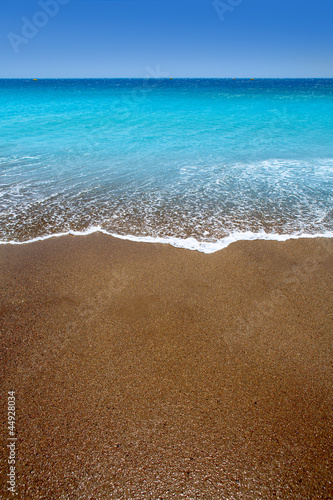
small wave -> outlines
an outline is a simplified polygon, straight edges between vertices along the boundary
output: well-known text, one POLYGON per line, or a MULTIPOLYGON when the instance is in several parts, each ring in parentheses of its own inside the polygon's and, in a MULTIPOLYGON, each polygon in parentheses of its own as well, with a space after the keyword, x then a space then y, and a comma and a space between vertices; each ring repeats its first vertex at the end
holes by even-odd
POLYGON ((157 237, 145 236, 121 235, 109 232, 99 227, 93 227, 83 231, 71 231, 47 235, 38 237, 25 241, 0 241, 0 245, 19 245, 28 244, 64 236, 86 236, 95 233, 100 233, 120 239, 135 242, 158 244, 166 244, 175 247, 208 254, 212 254, 229 246, 229 245, 238 241, 251 241, 255 240, 278 241, 282 242, 291 239, 298 239, 305 238, 309 239, 318 238, 333 238, 333 232, 318 233, 314 234, 301 233, 287 234, 267 233, 263 231, 255 233, 250 231, 246 232, 235 232, 219 240, 212 242, 202 242, 192 237, 184 239, 175 237, 157 237))

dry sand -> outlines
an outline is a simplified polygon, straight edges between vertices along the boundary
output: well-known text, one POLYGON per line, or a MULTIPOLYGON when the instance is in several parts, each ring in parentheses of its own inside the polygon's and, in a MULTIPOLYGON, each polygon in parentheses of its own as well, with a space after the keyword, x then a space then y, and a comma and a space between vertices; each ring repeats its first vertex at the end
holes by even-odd
POLYGON ((0 247, 2 419, 2 458, 1 498, 40 499, 208 499, 333 499, 332 437, 333 433, 332 388, 333 288, 333 240, 325 239, 288 241, 284 243, 259 241, 235 243, 215 254, 207 255, 157 244, 133 243, 98 234, 83 237, 63 237, 26 245, 0 247), (8 390, 16 391, 17 427, 17 496, 6 491, 7 457, 6 403, 8 390))

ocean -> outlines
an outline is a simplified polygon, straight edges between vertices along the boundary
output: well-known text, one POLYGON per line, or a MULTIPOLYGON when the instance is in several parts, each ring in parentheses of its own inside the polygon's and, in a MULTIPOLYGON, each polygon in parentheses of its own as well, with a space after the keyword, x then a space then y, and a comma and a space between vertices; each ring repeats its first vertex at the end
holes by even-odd
POLYGON ((210 253, 240 239, 278 239, 320 236, 333 237, 333 79, 44 79, 35 81, 31 79, 0 80, 0 243, 20 243, 62 234, 83 234, 98 231, 129 239, 160 242, 210 253))

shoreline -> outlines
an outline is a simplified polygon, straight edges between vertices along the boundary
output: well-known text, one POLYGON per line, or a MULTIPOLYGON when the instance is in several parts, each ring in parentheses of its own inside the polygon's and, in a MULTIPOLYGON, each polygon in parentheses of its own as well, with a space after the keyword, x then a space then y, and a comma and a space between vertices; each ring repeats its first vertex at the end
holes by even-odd
POLYGON ((235 232, 223 238, 213 241, 199 241, 192 237, 185 238, 173 237, 160 237, 146 236, 122 235, 109 232, 99 227, 91 227, 85 231, 71 231, 51 234, 34 238, 24 241, 4 241, 0 240, 0 245, 23 245, 35 243, 51 239, 71 236, 79 237, 83 237, 98 233, 117 239, 139 243, 160 244, 167 245, 188 250, 195 250, 207 254, 215 253, 226 248, 233 243, 245 241, 271 241, 284 242, 290 240, 309 239, 326 238, 333 239, 333 232, 308 234, 304 233, 299 234, 295 233, 288 234, 268 233, 263 231, 255 233, 250 231, 244 232, 235 232))
MULTIPOLYGON (((97 233, 84 236, 65 236, 22 245, 0 245, 0 291, 1 368, 4 392, 15 390, 17 418, 17 486, 20 498, 49 499, 163 499, 260 498, 327 499, 333 497, 331 444, 333 417, 331 402, 333 394, 332 296, 333 292, 333 238, 290 239, 284 242, 258 240, 237 242, 209 256, 170 245, 132 242, 97 233)), ((1 447, 1 457, 6 464, 6 447, 1 447)), ((2 419, 6 421, 5 408, 2 404, 2 419)))

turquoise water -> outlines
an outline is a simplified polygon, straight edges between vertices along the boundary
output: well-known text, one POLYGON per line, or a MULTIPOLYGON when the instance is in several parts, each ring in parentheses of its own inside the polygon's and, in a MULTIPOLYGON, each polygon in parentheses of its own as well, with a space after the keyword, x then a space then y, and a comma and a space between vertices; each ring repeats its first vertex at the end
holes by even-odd
POLYGON ((216 249, 235 239, 260 237, 281 239, 292 236, 333 235, 333 80, 186 80, 142 80, 0 80, 0 242, 21 242, 61 233, 99 230, 125 237, 166 242, 207 251, 216 249))

